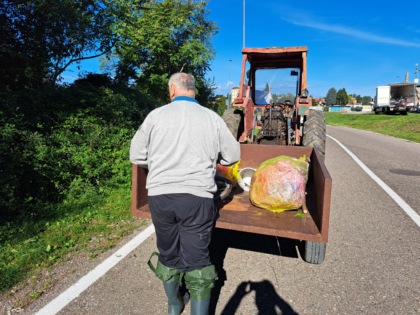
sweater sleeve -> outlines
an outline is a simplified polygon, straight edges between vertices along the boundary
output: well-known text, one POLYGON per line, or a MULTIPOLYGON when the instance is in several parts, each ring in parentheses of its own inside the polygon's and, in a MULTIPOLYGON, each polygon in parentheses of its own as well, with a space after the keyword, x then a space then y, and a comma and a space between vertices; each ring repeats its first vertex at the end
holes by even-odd
POLYGON ((148 141, 150 134, 150 118, 147 116, 143 123, 137 131, 131 141, 130 152, 130 160, 133 164, 137 164, 144 168, 148 168, 148 141))
POLYGON ((239 143, 232 134, 226 125, 224 121, 220 117, 219 124, 219 138, 220 148, 219 159, 218 163, 225 166, 231 165, 235 163, 240 160, 240 145, 239 143))

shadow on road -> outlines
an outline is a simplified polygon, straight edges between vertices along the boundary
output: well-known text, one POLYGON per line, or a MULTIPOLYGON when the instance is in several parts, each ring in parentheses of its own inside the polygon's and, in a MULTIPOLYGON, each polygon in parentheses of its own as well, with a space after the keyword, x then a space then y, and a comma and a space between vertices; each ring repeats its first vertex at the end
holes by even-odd
MULTIPOLYGON (((272 236, 227 230, 215 228, 213 231, 212 240, 210 246, 210 256, 218 274, 218 278, 212 291, 210 307, 210 314, 215 314, 216 306, 223 286, 227 279, 224 267, 224 261, 228 248, 233 248, 270 254, 294 258, 299 258, 298 253, 299 241, 295 240, 279 238, 272 236)), ((278 313, 290 315, 297 314, 288 303, 283 300, 277 293, 272 283, 268 280, 264 280, 260 282, 242 282, 238 287, 235 293, 226 305, 221 314, 227 315, 235 313, 244 297, 251 292, 255 290, 255 302, 260 314, 278 314, 278 313)), ((240 261, 237 265, 240 266, 240 261)))
POLYGON ((266 279, 260 282, 242 282, 238 287, 233 297, 229 301, 221 313, 223 315, 235 314, 241 301, 244 296, 253 291, 255 291, 255 301, 259 314, 265 314, 270 315, 274 314, 293 315, 298 315, 289 304, 278 295, 272 283, 266 279))

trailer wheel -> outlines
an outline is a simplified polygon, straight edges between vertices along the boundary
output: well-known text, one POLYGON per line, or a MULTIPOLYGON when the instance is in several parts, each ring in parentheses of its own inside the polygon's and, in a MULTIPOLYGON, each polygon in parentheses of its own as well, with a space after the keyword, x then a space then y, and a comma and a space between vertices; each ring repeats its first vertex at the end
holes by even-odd
POLYGON ((322 243, 309 241, 305 241, 304 248, 303 259, 307 262, 313 264, 320 264, 324 261, 326 252, 326 243, 322 243))
POLYGON ((232 108, 224 111, 222 118, 227 126, 228 128, 236 139, 238 139, 239 135, 238 133, 242 117, 241 115, 241 111, 234 108, 232 108))
POLYGON ((310 110, 303 128, 302 146, 310 146, 315 148, 325 157, 326 133, 326 126, 324 112, 316 110, 310 110))

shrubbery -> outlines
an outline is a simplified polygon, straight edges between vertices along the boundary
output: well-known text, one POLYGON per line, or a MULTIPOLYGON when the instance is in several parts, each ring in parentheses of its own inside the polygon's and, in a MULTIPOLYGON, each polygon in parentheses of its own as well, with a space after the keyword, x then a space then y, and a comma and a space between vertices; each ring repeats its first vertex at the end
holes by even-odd
POLYGON ((80 81, 71 86, 45 90, 28 90, 1 94, 0 125, 1 129, 0 188, 0 217, 3 222, 29 213, 44 216, 49 214, 43 212, 44 204, 59 202, 66 194, 76 194, 87 189, 100 190, 107 182, 120 183, 129 183, 130 165, 128 158, 129 141, 145 115, 149 112, 153 104, 137 91, 127 88, 95 86, 88 82, 80 81))
POLYGON ((90 255, 96 255, 97 251, 112 245, 116 241, 112 235, 124 235, 134 228, 128 220, 132 217, 129 210, 130 201, 131 167, 128 154, 131 139, 141 122, 155 104, 134 89, 115 86, 108 80, 98 80, 95 76, 76 81, 72 86, 35 90, 26 90, 0 93, 0 132, 0 274, 0 292, 24 279, 31 270, 54 263, 70 251, 91 246, 92 239, 105 238, 98 246, 89 249, 90 255))

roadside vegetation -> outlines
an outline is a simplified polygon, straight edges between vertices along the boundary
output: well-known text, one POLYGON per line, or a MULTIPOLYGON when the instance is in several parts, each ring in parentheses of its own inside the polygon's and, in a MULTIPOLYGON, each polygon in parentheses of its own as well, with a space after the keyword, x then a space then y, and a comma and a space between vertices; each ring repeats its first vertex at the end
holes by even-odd
MULTIPOLYGON (((0 293, 33 275, 41 268, 47 268, 58 262, 71 258, 72 253, 84 251, 92 258, 115 245, 121 237, 128 234, 142 223, 133 219, 130 212, 131 194, 131 167, 128 157, 130 140, 141 121, 154 105, 149 99, 134 89, 113 85, 96 87, 104 77, 91 76, 68 87, 1 93, 2 109, 0 113, 1 137, 0 219, 0 293)), ((30 295, 36 298, 41 292, 30 295)))
POLYGON ((340 113, 326 112, 325 115, 327 124, 335 126, 342 126, 365 130, 371 131, 415 142, 420 143, 420 114, 415 113, 411 113, 407 115, 376 115, 373 113, 360 113, 356 114, 352 113, 340 113))

